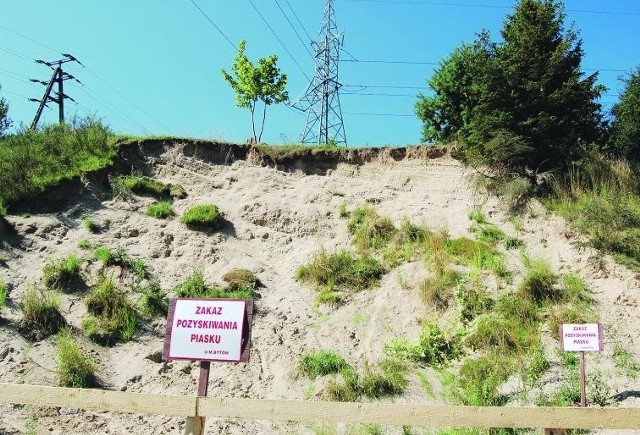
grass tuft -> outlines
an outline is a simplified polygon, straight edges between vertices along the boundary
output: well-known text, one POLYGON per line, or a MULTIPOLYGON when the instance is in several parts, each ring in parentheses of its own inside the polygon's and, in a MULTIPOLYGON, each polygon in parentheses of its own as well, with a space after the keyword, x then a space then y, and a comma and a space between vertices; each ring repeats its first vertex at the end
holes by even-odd
POLYGON ((534 260, 529 262, 527 272, 518 288, 518 293, 524 297, 528 298, 540 305, 549 302, 558 301, 562 299, 562 292, 557 286, 559 278, 548 263, 542 260, 534 260))
POLYGON ((213 204, 204 204, 202 205, 193 206, 186 210, 181 218, 181 222, 191 228, 205 228, 218 229, 222 222, 222 216, 221 216, 217 206, 213 204))
POLYGON ((8 298, 8 288, 5 282, 0 278, 0 309, 5 306, 6 302, 8 298))
POLYGON ((357 257, 346 251, 340 251, 329 255, 325 250, 322 250, 306 265, 299 268, 296 273, 297 280, 314 284, 318 290, 322 292, 327 291, 331 292, 338 291, 357 291, 367 289, 376 285, 383 274, 384 270, 377 260, 369 257, 357 257))
POLYGON ((350 367, 342 357, 331 351, 325 350, 318 350, 312 353, 305 354, 301 357, 300 364, 300 369, 303 374, 312 379, 316 379, 318 377, 342 372, 344 370, 350 367))
POLYGON ((39 341, 51 335, 55 334, 62 328, 66 326, 66 322, 59 310, 59 299, 55 293, 51 292, 41 292, 31 287, 27 291, 21 304, 22 318, 20 324, 20 329, 25 336, 30 340, 39 341))
POLYGON ((92 233, 97 233, 101 230, 100 226, 95 223, 90 217, 85 217, 83 220, 83 225, 85 229, 92 233))
POLYGON ((74 254, 70 254, 70 255, 56 263, 54 262, 50 262, 46 264, 43 270, 43 282, 46 287, 51 290, 60 290, 66 292, 72 292, 78 287, 83 284, 80 275, 80 259, 74 254))
POLYGON ((160 201, 149 205, 146 210, 146 214, 151 217, 159 219, 165 219, 169 217, 174 215, 174 213, 170 202, 166 201, 160 201))
POLYGON ((153 281, 142 289, 142 295, 138 303, 141 312, 146 315, 151 316, 167 316, 169 307, 168 298, 157 281, 153 281))
POLYGON ((70 329, 65 329, 57 336, 57 348, 56 357, 58 365, 57 372, 60 387, 81 388, 86 388, 94 379, 96 368, 96 364, 81 350, 73 336, 70 329))
POLYGON ((124 293, 116 289, 113 278, 102 276, 99 282, 93 289, 85 301, 87 308, 88 315, 83 321, 83 326, 89 337, 98 343, 105 345, 113 345, 118 341, 127 342, 132 339, 138 324, 138 315, 124 293))

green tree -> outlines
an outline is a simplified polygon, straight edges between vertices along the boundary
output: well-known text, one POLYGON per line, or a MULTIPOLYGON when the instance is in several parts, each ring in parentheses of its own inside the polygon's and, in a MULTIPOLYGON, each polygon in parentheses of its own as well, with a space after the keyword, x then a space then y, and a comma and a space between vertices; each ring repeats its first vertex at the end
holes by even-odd
POLYGON ((259 143, 263 134, 266 114, 267 105, 281 103, 288 100, 288 93, 285 89, 287 84, 287 75, 282 73, 276 65, 278 59, 276 55, 272 55, 265 58, 259 58, 256 66, 245 55, 246 41, 242 40, 239 44, 234 62, 231 68, 233 76, 223 69, 222 75, 236 93, 236 105, 241 108, 248 108, 251 113, 253 140, 259 143), (262 119, 259 134, 256 131, 255 114, 258 101, 263 101, 262 119))
POLYGON ((613 152, 635 161, 640 160, 640 66, 629 77, 625 79, 625 88, 620 97, 620 101, 613 106, 612 111, 615 118, 612 127, 612 135, 611 144, 613 147, 613 152))
POLYGON ((468 159, 524 173, 563 167, 578 156, 583 149, 600 138, 603 124, 600 105, 597 101, 604 88, 596 84, 597 73, 583 78, 581 70, 582 44, 573 28, 564 29, 564 10, 562 2, 555 0, 520 0, 512 14, 507 16, 501 33, 503 42, 493 44, 485 31, 472 46, 464 46, 446 60, 428 85, 436 92, 431 101, 421 95, 416 108, 423 122, 425 139, 462 140, 463 156, 468 159), (439 119, 438 113, 445 106, 447 117, 439 119), (444 132, 441 137, 434 133, 444 132))
MULTIPOLYGON (((0 137, 4 136, 6 130, 10 127, 12 123, 8 116, 9 105, 4 98, 0 98, 0 137)), ((0 84, 0 90, 3 88, 0 84)))

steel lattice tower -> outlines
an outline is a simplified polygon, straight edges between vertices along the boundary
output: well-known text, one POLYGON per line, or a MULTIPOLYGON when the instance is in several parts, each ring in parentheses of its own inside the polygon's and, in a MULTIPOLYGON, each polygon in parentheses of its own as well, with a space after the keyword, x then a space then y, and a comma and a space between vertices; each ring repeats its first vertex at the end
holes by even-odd
POLYGON ((312 43, 315 53, 315 74, 305 94, 299 101, 300 108, 306 112, 306 123, 302 138, 302 143, 329 144, 347 144, 340 103, 339 92, 341 85, 338 78, 338 69, 340 49, 343 42, 343 34, 338 32, 335 17, 334 0, 327 0, 322 25, 317 42, 312 43))

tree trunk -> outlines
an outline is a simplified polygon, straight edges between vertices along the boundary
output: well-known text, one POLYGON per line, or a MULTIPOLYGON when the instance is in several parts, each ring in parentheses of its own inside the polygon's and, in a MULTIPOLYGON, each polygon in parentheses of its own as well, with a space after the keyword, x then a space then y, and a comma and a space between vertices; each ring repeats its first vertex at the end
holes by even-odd
POLYGON ((257 142, 259 143, 261 142, 261 138, 264 130, 264 126, 266 117, 266 113, 267 105, 268 104, 264 103, 263 114, 261 126, 260 134, 257 142))
POLYGON ((254 117, 256 102, 252 102, 250 109, 251 113, 251 115, 252 131, 253 135, 252 137, 254 142, 257 142, 256 132, 255 125, 254 117))

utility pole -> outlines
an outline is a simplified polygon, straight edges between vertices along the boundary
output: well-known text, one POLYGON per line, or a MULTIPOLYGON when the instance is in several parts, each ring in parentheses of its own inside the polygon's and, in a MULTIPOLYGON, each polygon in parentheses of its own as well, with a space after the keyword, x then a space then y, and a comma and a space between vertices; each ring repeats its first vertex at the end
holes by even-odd
POLYGON ((82 65, 75 57, 69 54, 63 53, 63 58, 55 61, 49 62, 41 60, 36 60, 36 63, 47 65, 53 70, 53 74, 49 82, 35 79, 30 80, 47 86, 43 98, 40 100, 32 98, 29 100, 40 103, 33 121, 31 125, 31 129, 35 129, 39 121, 45 106, 50 102, 57 104, 59 108, 59 123, 62 124, 65 122, 64 111, 64 100, 69 99, 75 102, 75 100, 64 93, 64 81, 71 79, 75 80, 80 83, 75 77, 63 71, 63 64, 70 62, 76 62, 82 65), (54 97, 51 95, 55 83, 59 87, 54 97))
POLYGON ((306 112, 306 123, 302 138, 302 143, 329 144, 347 144, 339 97, 339 90, 341 86, 338 77, 338 69, 340 49, 343 44, 343 32, 338 32, 335 17, 334 0, 327 0, 322 24, 317 41, 312 44, 315 52, 315 74, 305 94, 298 102, 297 107, 306 112))

